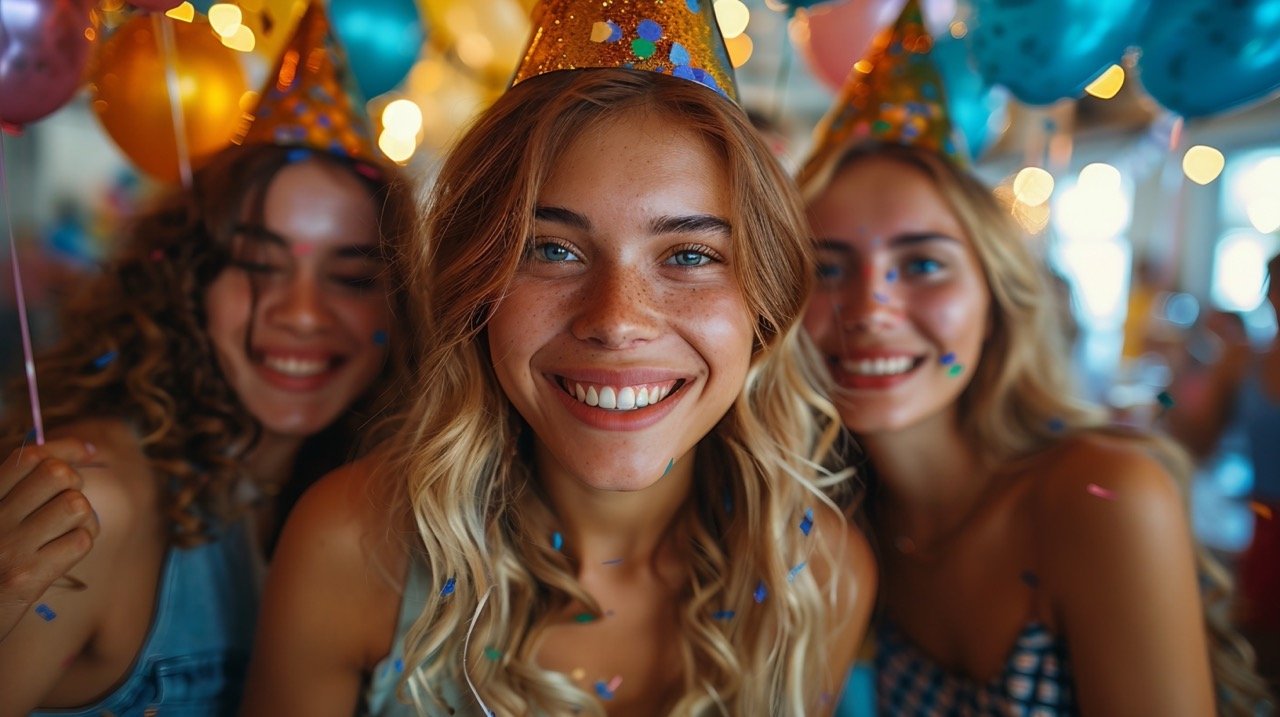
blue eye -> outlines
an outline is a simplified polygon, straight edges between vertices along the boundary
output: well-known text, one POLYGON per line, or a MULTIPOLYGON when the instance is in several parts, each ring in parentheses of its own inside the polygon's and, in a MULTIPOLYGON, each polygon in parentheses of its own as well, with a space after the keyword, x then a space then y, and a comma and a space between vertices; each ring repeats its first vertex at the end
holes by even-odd
POLYGON ((844 273, 844 268, 837 264, 833 264, 819 263, 816 267, 816 276, 821 281, 839 281, 843 279, 844 273))
POLYGON ((936 273, 944 268, 942 263, 934 259, 928 258, 921 258, 908 261, 905 267, 905 273, 913 275, 926 275, 936 273))
POLYGON ((577 260, 576 255, 565 246, 552 242, 544 242, 533 247, 533 253, 535 257, 543 261, 554 263, 560 263, 577 260))
POLYGON ((674 253, 668 261, 678 266, 691 267, 702 266, 712 261, 711 257, 699 251, 691 250, 685 250, 674 253))

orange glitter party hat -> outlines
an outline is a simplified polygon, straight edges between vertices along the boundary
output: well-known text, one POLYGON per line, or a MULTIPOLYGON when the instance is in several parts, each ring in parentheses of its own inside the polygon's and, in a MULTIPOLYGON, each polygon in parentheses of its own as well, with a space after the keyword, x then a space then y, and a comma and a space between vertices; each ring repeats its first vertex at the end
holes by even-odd
POLYGON ((620 68, 655 71, 693 81, 708 87, 736 103, 738 98, 733 71, 714 13, 712 0, 542 0, 533 14, 534 28, 529 45, 512 81, 513 85, 539 75, 561 70, 592 68, 620 68))
POLYGON ((255 110, 244 115, 241 128, 234 140, 237 144, 270 144, 305 147, 368 162, 382 163, 386 161, 374 145, 371 122, 343 50, 335 37, 319 0, 313 0, 302 17, 263 89, 255 110))
POLYGON ((934 41, 925 28, 918 0, 908 0, 898 20, 877 35, 867 56, 855 64, 832 108, 815 129, 815 141, 811 157, 827 156, 845 146, 866 140, 880 141, 921 147, 945 153, 958 160, 952 137, 952 126, 947 114, 942 78, 930 54, 934 41))

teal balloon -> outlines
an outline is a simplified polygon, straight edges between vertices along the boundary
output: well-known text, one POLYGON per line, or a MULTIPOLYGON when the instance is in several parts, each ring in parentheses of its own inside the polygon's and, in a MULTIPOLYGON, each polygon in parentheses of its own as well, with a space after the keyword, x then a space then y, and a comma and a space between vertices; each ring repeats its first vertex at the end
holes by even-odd
POLYGON ((346 51, 350 66, 364 97, 370 98, 393 89, 401 82, 415 63, 425 38, 425 33, 416 3, 412 0, 329 0, 329 15, 336 35, 346 51))
POLYGON ((212 5, 219 0, 188 0, 193 6, 196 11, 202 14, 207 14, 212 5))
POLYGON ((1280 0, 1168 0, 1150 17, 1141 34, 1142 53, 1138 66, 1141 82, 1148 93, 1167 109, 1189 118, 1221 113, 1261 99, 1280 90, 1280 0))
POLYGON ((1027 104, 1044 105, 1061 99, 1078 97, 1086 87, 1112 64, 1119 62, 1126 49, 1136 42, 1140 27, 1152 2, 1148 0, 973 0, 970 28, 965 38, 979 70, 987 81, 1005 86, 1018 99, 1027 104))
POLYGON ((943 82, 947 111, 954 130, 960 135, 957 144, 962 144, 961 150, 969 159, 977 159, 997 140, 1006 123, 1009 94, 1003 87, 993 86, 975 69, 964 43, 944 35, 936 39, 931 51, 931 55, 943 82))

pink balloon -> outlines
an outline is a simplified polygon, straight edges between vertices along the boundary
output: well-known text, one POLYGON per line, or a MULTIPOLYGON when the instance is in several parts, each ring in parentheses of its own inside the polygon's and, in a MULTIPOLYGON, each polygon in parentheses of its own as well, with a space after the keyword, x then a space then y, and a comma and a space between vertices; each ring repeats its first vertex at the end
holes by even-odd
POLYGON ((80 86, 92 43, 90 0, 1 0, 0 5, 0 122, 20 126, 41 118, 65 104, 80 86))
POLYGON ((792 31, 792 35, 802 56, 817 79, 834 91, 838 91, 855 63, 869 52, 871 42, 877 32, 895 21, 905 4, 905 0, 845 0, 837 3, 825 4, 797 14, 792 31))
POLYGON ((176 7, 181 4, 182 0, 129 0, 130 4, 142 9, 159 12, 166 12, 176 7))

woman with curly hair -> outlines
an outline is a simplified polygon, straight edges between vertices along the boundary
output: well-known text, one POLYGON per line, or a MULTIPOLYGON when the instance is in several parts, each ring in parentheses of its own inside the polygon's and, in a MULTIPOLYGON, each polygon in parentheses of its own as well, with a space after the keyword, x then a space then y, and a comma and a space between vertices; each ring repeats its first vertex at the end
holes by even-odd
POLYGON ((1226 574, 1192 538, 1179 482, 1188 476, 1188 462, 1172 443, 1154 435, 1107 427, 1103 413, 1072 398, 1064 339, 1047 271, 991 191, 938 150, 888 143, 862 143, 812 160, 802 171, 802 186, 817 241, 820 281, 804 321, 836 381, 839 412, 864 453, 868 495, 861 513, 876 538, 881 575, 880 613, 876 624, 879 715, 1255 715, 1266 695, 1251 669, 1249 649, 1225 622, 1226 574))
POLYGON ((823 396, 823 371, 801 350, 798 320, 812 281, 811 254, 797 195, 740 108, 697 82, 647 70, 594 67, 521 78, 460 140, 438 177, 426 224, 431 250, 412 257, 417 328, 434 338, 421 360, 413 404, 391 447, 322 479, 291 514, 269 579, 244 714, 505 715, 830 714, 869 614, 875 575, 865 540, 822 491, 848 485, 846 474, 822 469, 839 433, 837 415, 823 396))
POLYGON ((413 198, 408 189, 381 168, 321 151, 262 144, 228 149, 195 175, 192 190, 174 192, 138 223, 112 263, 65 308, 62 343, 37 358, 44 420, 51 440, 42 446, 31 445, 24 392, 14 391, 0 438, 6 461, 0 468, 0 527, 9 574, 31 577, 4 587, 22 617, 0 644, 0 715, 24 714, 38 706, 61 714, 232 714, 237 706, 252 633, 262 561, 291 502, 313 479, 354 456, 357 433, 397 401, 394 378, 403 372, 406 338, 396 325, 406 306, 399 279, 388 268, 397 241, 412 234, 413 198), (52 580, 74 563, 73 576, 52 580))

